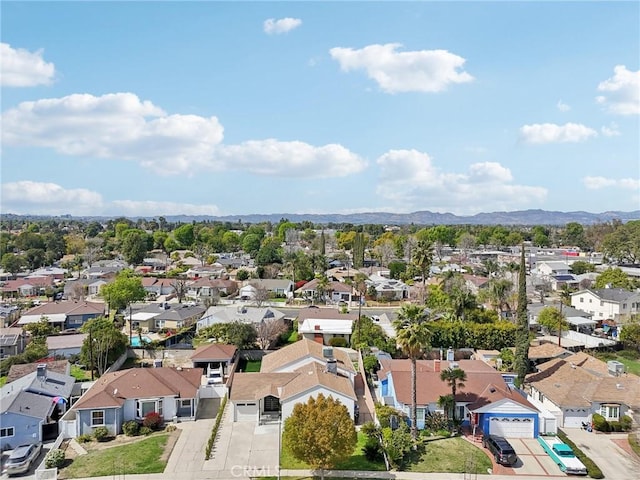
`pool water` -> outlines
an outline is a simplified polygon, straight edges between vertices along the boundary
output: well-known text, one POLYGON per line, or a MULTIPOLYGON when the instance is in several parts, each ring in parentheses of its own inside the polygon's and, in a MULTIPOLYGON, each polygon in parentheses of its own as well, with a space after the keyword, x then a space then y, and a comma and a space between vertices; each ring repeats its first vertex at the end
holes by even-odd
MULTIPOLYGON (((141 345, 140 340, 140 336, 136 335, 130 338, 130 345, 133 347, 140 347, 141 345)), ((142 340, 147 343, 151 343, 152 339, 146 336, 142 336, 142 340)))

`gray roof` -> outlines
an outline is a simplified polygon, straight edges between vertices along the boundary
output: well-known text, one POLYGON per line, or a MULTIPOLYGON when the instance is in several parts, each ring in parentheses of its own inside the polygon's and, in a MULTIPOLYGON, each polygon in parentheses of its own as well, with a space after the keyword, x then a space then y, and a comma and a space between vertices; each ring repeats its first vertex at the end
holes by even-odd
POLYGON ((37 377, 38 372, 33 372, 25 376, 3 386, 1 392, 2 397, 6 396, 18 391, 23 390, 51 397, 61 397, 67 399, 70 397, 75 381, 74 377, 47 370, 45 378, 41 379, 37 377))
POLYGON ((257 307, 229 305, 231 306, 216 306, 210 307, 198 322, 200 328, 219 323, 231 323, 237 321, 244 323, 258 323, 264 320, 269 320, 274 319, 279 320, 283 318, 285 314, 275 309, 268 307, 257 307))
POLYGON ((605 288, 603 289, 595 289, 591 291, 600 298, 604 300, 619 302, 624 301, 633 296, 637 294, 626 289, 618 288, 605 288))
POLYGON ((13 346, 17 344, 17 342, 19 335, 15 334, 1 334, 0 337, 0 346, 13 346))
POLYGON ((19 391, 7 396, 2 395, 0 413, 14 413, 27 416, 44 419, 48 418, 56 406, 51 397, 46 396, 24 391, 19 391))

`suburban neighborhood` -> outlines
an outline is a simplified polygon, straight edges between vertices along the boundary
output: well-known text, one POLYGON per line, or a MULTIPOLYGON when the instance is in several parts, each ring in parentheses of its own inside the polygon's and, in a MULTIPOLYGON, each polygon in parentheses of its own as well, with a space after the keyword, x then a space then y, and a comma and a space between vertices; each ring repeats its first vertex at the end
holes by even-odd
MULTIPOLYGON (((640 266, 632 267, 620 254, 620 241, 639 228, 637 220, 616 226, 602 241, 608 248, 596 255, 588 250, 583 237, 567 238, 567 227, 547 227, 544 242, 512 227, 515 244, 480 244, 470 233, 441 226, 419 228, 367 226, 346 231, 284 221, 278 226, 246 225, 223 234, 235 247, 219 252, 203 241, 206 225, 177 224, 159 229, 157 222, 121 220, 92 226, 97 234, 86 239, 86 222, 70 222, 60 234, 66 249, 52 265, 36 264, 23 254, 24 242, 37 242, 41 235, 19 221, 3 222, 2 293, 2 464, 23 445, 38 445, 39 457, 29 461, 25 472, 38 478, 82 478, 143 473, 134 459, 102 466, 101 456, 153 442, 159 454, 141 454, 141 463, 158 465, 148 478, 225 478, 322 474, 374 478, 432 478, 433 472, 453 478, 476 476, 546 478, 562 476, 573 468, 594 478, 630 479, 639 471, 640 379, 640 266), (177 249, 168 252, 163 245, 131 255, 124 240, 130 236, 176 242, 177 249), (338 425, 333 450, 318 460, 304 448, 338 425), (575 458, 578 468, 555 452, 563 447, 575 458), (113 250, 92 247, 100 241, 112 242, 113 250), (263 236, 251 251, 254 232, 263 236), (552 246, 563 239, 571 246, 552 246)), ((638 249, 637 237, 626 248, 638 249)))

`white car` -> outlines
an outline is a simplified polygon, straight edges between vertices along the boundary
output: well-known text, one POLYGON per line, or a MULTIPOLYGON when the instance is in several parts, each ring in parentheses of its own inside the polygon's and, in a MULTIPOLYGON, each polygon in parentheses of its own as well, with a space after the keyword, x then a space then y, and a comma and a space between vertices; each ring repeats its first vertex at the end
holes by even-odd
POLYGON ((3 472, 8 475, 14 475, 28 472, 31 467, 36 461, 42 450, 42 443, 35 443, 33 444, 29 444, 21 445, 15 448, 10 455, 4 467, 3 472))

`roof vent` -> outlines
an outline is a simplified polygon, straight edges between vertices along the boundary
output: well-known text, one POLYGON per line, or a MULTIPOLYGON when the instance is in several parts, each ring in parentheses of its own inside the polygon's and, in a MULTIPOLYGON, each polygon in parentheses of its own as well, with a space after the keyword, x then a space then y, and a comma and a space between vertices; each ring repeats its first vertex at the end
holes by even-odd
POLYGON ((496 390, 493 386, 489 389, 490 393, 495 393, 496 391, 496 390))
POLYGON ((333 358, 333 347, 323 347, 322 352, 323 358, 329 359, 333 358))

